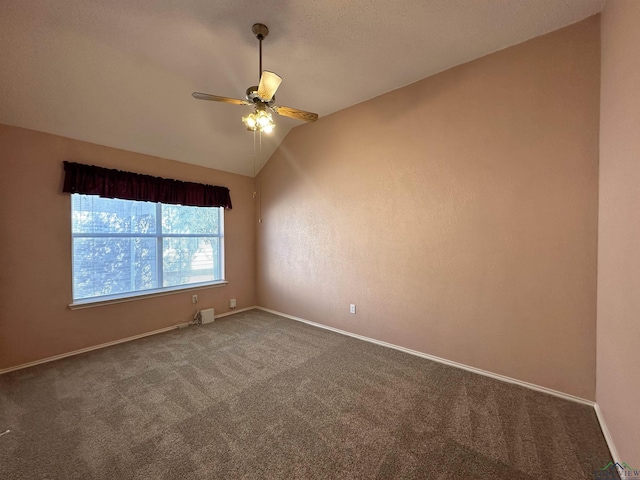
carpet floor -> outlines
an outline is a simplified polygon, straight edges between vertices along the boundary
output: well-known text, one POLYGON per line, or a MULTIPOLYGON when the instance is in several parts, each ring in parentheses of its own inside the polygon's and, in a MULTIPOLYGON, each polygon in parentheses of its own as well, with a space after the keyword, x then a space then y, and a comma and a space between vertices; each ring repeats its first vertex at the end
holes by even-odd
POLYGON ((306 479, 337 478, 387 479, 593 479, 594 472, 612 461, 592 408, 253 309, 218 320, 211 324, 172 331, 0 376, 0 433, 10 428, 10 433, 0 436, 0 479, 15 479, 306 479))

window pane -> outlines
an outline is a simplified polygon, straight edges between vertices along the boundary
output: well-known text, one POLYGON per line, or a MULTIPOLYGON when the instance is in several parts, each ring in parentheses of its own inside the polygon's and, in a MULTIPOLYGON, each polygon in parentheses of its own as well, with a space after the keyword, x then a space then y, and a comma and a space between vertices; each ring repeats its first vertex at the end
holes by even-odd
POLYGON ((219 208, 209 207, 198 207, 175 205, 166 205, 162 204, 162 230, 164 234, 219 234, 219 208))
POLYGON ((79 299, 157 288, 156 238, 110 238, 100 237, 98 238, 75 238, 73 244, 73 290, 75 299, 79 299))
POLYGON ((223 228, 222 208, 193 207, 103 198, 96 196, 72 194, 73 281, 74 300, 84 300, 98 297, 111 296, 119 297, 131 293, 223 280, 222 234, 223 228))
POLYGON ((72 201, 72 233, 156 233, 156 203, 142 202, 104 198, 93 195, 76 195, 71 195, 72 201))
POLYGON ((163 280, 163 286, 167 287, 195 283, 211 281, 220 279, 219 239, 215 237, 183 238, 163 238, 163 263, 164 267, 163 280))

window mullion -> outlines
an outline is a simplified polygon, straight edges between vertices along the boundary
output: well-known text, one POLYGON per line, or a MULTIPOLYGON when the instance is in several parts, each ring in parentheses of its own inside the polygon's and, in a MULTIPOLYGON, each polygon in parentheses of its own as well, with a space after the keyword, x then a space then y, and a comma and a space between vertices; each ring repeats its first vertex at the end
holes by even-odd
POLYGON ((217 278, 225 278, 225 261, 224 254, 225 250, 224 245, 224 212, 221 206, 218 210, 218 250, 217 254, 218 260, 216 267, 218 271, 217 272, 217 278))
POLYGON ((162 288, 164 286, 163 279, 163 253, 162 220, 162 204, 157 202, 156 207, 156 232, 157 238, 156 242, 157 252, 156 258, 157 264, 157 270, 158 288, 162 288))

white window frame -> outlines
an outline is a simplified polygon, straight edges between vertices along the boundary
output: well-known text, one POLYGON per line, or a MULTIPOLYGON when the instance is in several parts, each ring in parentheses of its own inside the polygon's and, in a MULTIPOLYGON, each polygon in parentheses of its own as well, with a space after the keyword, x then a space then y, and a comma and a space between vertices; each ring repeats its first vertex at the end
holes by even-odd
MULTIPOLYGON (((73 302, 69 304, 70 308, 75 309, 106 304, 117 303, 151 297, 178 293, 183 291, 227 285, 225 269, 224 218, 224 207, 201 207, 205 208, 218 208, 218 234, 190 234, 162 233, 162 206, 169 204, 156 203, 156 227, 154 233, 74 233, 73 228, 73 221, 71 225, 72 289, 73 302), (156 256, 157 284, 162 286, 164 273, 163 258, 163 238, 204 238, 218 238, 219 244, 219 264, 214 266, 214 277, 220 277, 216 280, 165 287, 159 287, 151 289, 140 290, 76 299, 73 291, 75 268, 74 248, 73 244, 77 238, 156 238, 156 256)), ((73 203, 70 208, 73 216, 73 203)))

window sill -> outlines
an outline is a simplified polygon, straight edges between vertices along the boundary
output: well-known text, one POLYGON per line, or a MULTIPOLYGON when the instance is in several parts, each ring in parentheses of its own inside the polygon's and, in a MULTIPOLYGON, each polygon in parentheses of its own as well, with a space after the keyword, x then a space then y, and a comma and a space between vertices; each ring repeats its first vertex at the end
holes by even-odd
POLYGON ((219 281, 186 286, 169 288, 157 290, 146 291, 142 293, 134 293, 115 296, 103 297, 98 300, 94 299, 82 300, 69 304, 69 309, 74 310, 97 307, 101 306, 133 301, 150 298, 180 293, 208 288, 226 286, 229 281, 223 280, 219 281))

